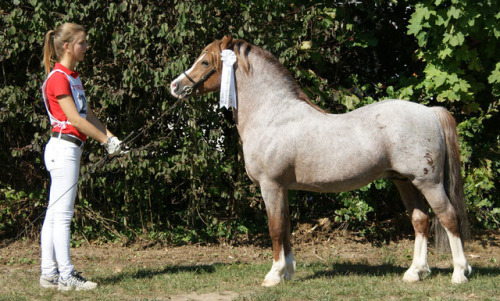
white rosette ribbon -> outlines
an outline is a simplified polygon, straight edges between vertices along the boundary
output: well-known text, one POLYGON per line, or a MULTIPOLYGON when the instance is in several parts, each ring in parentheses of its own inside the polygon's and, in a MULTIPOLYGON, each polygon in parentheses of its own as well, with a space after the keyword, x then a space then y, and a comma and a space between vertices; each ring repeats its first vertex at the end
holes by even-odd
POLYGON ((222 70, 220 92, 220 108, 225 107, 229 109, 231 107, 237 108, 237 103, 235 87, 234 69, 233 66, 237 59, 235 54, 232 50, 226 49, 221 51, 222 66, 222 70))

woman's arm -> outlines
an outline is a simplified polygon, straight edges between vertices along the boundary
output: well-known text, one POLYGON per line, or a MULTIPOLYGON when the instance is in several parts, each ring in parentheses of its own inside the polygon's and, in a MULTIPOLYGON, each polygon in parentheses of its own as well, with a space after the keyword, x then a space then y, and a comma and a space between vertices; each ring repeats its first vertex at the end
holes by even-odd
POLYGON ((98 129, 102 132, 106 133, 107 137, 111 137, 116 136, 110 132, 104 125, 94 114, 92 110, 88 107, 87 108, 87 121, 88 121, 98 129))
POLYGON ((79 131, 84 134, 102 143, 107 143, 108 140, 107 131, 104 125, 94 116, 92 112, 88 109, 87 115, 87 119, 83 118, 79 115, 75 104, 72 96, 68 95, 64 95, 62 96, 58 96, 57 98, 61 107, 71 124, 73 126, 79 131))

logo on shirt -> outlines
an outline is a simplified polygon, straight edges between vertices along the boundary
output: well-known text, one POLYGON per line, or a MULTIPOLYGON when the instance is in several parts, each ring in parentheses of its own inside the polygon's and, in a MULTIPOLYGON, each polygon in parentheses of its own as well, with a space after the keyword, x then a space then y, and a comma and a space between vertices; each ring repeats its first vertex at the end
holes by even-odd
POLYGON ((80 106, 79 114, 86 114, 87 112, 87 102, 86 98, 84 94, 78 93, 78 99, 80 106))

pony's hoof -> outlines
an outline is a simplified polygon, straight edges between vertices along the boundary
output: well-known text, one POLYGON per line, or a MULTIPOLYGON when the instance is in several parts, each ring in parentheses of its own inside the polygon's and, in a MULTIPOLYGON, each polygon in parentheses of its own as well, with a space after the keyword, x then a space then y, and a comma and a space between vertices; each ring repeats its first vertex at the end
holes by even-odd
POLYGON ((287 281, 292 280, 294 273, 290 273, 289 271, 286 271, 283 277, 283 279, 287 281))
POLYGON ((268 278, 264 279, 264 280, 262 284, 263 287, 271 287, 276 285, 280 283, 280 279, 272 278, 268 278))
POLYGON ((467 266, 463 269, 458 268, 454 270, 454 272, 452 276, 451 282, 455 284, 460 284, 468 282, 466 275, 470 276, 472 272, 472 270, 471 266, 467 264, 467 266))
POLYGON ((452 277, 452 278, 451 282, 455 284, 460 284, 467 283, 468 281, 468 279, 464 276, 462 277, 452 277))
POLYGON ((406 282, 412 283, 414 282, 418 282, 420 279, 419 274, 415 272, 411 271, 412 272, 408 271, 404 274, 403 281, 406 282))
POLYGON ((452 277, 451 282, 455 284, 462 284, 468 282, 468 280, 463 274, 461 275, 455 276, 454 274, 452 277))

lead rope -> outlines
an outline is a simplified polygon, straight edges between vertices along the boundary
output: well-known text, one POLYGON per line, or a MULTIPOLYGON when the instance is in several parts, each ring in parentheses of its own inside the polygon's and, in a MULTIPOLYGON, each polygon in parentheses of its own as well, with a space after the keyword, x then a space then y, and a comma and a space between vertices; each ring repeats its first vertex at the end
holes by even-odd
MULTIPOLYGON (((85 177, 94 172, 100 165, 104 166, 106 164, 111 162, 118 157, 117 155, 111 156, 107 154, 97 162, 75 183, 67 190, 55 201, 49 206, 39 215, 31 222, 26 226, 24 230, 19 233, 16 237, 15 240, 19 239, 23 233, 27 233, 28 229, 39 219, 46 214, 47 211, 54 205, 67 193, 75 186, 79 184, 85 177)), ((163 112, 158 119, 154 121, 149 124, 144 125, 142 129, 133 137, 134 131, 128 134, 123 140, 121 144, 126 148, 126 154, 130 151, 139 150, 143 149, 149 146, 151 143, 141 147, 133 149, 127 147, 135 140, 140 136, 145 134, 146 130, 147 130, 160 121, 166 114, 170 112, 178 106, 182 99, 178 97, 178 100, 168 110, 163 112)), ((179 114, 179 117, 176 123, 177 126, 183 114, 179 114)), ((168 138, 172 134, 173 130, 171 130, 169 134, 165 137, 168 138)), ((182 107, 181 110, 182 113, 182 107)))

